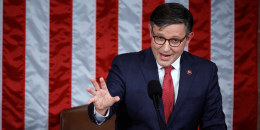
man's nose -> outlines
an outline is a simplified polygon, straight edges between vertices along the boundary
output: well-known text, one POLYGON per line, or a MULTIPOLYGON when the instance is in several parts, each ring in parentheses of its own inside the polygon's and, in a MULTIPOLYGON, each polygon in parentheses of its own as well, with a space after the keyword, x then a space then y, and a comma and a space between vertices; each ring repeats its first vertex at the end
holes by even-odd
POLYGON ((169 51, 171 47, 169 41, 170 40, 166 40, 162 47, 163 50, 165 51, 169 51))

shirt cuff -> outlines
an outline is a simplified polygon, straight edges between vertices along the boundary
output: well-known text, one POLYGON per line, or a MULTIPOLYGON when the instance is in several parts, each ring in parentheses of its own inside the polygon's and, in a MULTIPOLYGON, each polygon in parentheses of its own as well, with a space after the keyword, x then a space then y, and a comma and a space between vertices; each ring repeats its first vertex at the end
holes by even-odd
POLYGON ((94 114, 96 119, 96 123, 99 125, 103 124, 105 120, 106 117, 108 117, 110 109, 109 107, 108 110, 105 116, 102 115, 97 112, 95 106, 94 107, 94 114))

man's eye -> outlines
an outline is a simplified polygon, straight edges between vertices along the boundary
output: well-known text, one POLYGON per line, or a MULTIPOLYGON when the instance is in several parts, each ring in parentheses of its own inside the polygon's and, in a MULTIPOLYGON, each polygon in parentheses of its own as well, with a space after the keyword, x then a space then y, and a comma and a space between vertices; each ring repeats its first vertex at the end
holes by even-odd
POLYGON ((171 39, 170 41, 173 43, 177 43, 181 40, 175 39, 171 39))
POLYGON ((158 40, 166 40, 162 37, 158 37, 158 40))

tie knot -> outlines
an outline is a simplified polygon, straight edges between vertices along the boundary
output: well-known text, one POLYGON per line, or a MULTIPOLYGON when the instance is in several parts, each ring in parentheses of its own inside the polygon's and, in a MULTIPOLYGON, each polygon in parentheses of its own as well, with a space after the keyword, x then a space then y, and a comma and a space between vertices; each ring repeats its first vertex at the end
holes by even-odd
POLYGON ((171 71, 173 68, 173 66, 171 65, 163 68, 165 69, 165 74, 167 74, 171 73, 171 71))

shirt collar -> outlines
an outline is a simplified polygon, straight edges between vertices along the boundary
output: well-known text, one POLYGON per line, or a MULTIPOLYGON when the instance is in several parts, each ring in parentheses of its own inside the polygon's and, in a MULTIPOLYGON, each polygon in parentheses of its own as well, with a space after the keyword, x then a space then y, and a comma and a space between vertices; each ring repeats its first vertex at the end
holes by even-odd
MULTIPOLYGON (((178 59, 177 57, 177 60, 171 64, 174 68, 175 69, 178 71, 180 68, 180 63, 181 55, 178 59)), ((159 65, 157 61, 156 61, 158 69, 162 69, 164 68, 160 65, 159 65)))

